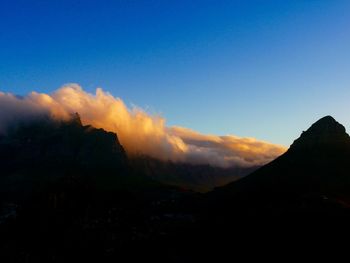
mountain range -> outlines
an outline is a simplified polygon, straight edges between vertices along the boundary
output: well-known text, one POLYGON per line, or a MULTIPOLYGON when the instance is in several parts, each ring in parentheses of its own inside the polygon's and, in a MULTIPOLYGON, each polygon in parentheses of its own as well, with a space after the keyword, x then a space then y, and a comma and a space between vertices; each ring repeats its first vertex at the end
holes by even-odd
POLYGON ((118 139, 117 134, 82 124, 79 116, 76 112, 69 121, 57 121, 47 117, 25 123, 21 123, 14 126, 4 136, 0 137, 0 164, 2 171, 0 193, 10 193, 11 189, 22 188, 14 194, 23 193, 49 182, 69 177, 85 182, 89 180, 105 187, 123 187, 127 184, 135 184, 139 186, 159 183, 179 187, 184 190, 205 192, 238 179, 248 174, 259 167, 253 167, 247 168, 243 167, 223 168, 206 165, 194 165, 183 163, 176 163, 169 161, 162 161, 148 156, 140 155, 128 156, 118 139))
POLYGON ((291 236, 298 238, 298 245, 303 244, 299 237, 311 232, 312 241, 324 235, 327 228, 337 233, 347 233, 350 202, 350 138, 343 127, 331 115, 318 120, 295 140, 286 153, 262 167, 227 169, 161 161, 147 156, 128 156, 120 143, 116 134, 89 126, 83 126, 77 113, 68 121, 57 121, 44 117, 33 122, 17 124, 0 138, 0 163, 2 170, 0 177, 0 255, 8 262, 54 262, 101 261, 106 262, 151 260, 155 262, 194 262, 200 260, 218 260, 218 256, 235 249, 235 256, 240 252, 246 257, 255 248, 270 244, 269 249, 280 249, 291 236), (336 218, 336 224, 329 220, 329 216, 336 218), (267 242, 267 236, 274 242, 267 242))

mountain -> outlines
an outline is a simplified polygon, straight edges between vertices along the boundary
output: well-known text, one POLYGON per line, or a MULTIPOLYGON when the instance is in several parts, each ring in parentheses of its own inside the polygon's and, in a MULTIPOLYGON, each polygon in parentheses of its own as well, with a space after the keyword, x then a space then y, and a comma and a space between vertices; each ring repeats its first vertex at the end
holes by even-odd
POLYGON ((69 169, 76 167, 89 171, 96 169, 118 169, 126 166, 126 155, 124 150, 119 142, 116 134, 102 130, 104 129, 96 129, 90 126, 83 126, 78 115, 77 115, 69 121, 57 121, 47 118, 15 126, 4 136, 0 139, 0 157, 1 165, 7 172, 12 173, 19 169, 24 170, 28 168, 48 168, 53 167, 61 172, 69 166, 69 169))
POLYGON ((221 262, 220 257, 229 258, 260 256, 265 252, 283 251, 284 255, 278 261, 296 253, 301 244, 310 252, 310 244, 317 244, 318 240, 327 246, 339 237, 325 238, 326 229, 335 234, 343 233, 347 239, 350 184, 349 175, 350 139, 343 126, 328 116, 315 123, 296 140, 285 154, 249 175, 209 193, 194 193, 156 183, 154 179, 179 185, 191 183, 196 186, 204 182, 213 182, 213 175, 226 176, 226 171, 207 166, 196 166, 158 161, 148 157, 128 158, 116 134, 81 124, 79 116, 75 115, 69 122, 60 122, 45 118, 34 122, 17 125, 0 138, 0 164, 2 168, 0 176, 0 253, 6 262, 115 262, 119 261, 136 262, 146 261, 159 262, 191 262, 206 261, 221 262), (343 224, 339 216, 332 222, 324 215, 345 215, 343 224))
POLYGON ((239 179, 249 174, 260 167, 255 166, 251 167, 231 167, 227 168, 215 167, 208 165, 195 165, 187 163, 177 163, 169 161, 163 161, 147 156, 134 156, 129 158, 130 168, 134 175, 135 174, 142 175, 164 184, 179 187, 184 190, 188 190, 198 192, 207 192, 212 190, 216 187, 222 186, 239 179))
POLYGON ((224 254, 226 258, 237 257, 237 253, 242 253, 243 259, 251 256, 272 258, 281 261, 298 254, 298 260, 308 254, 314 256, 329 250, 336 242, 338 251, 340 244, 335 240, 346 240, 350 232, 349 222, 350 212, 350 139, 343 126, 330 116, 326 116, 315 123, 295 140, 286 153, 247 176, 225 186, 216 188, 214 191, 198 196, 187 202, 197 219, 197 226, 190 231, 183 246, 192 248, 191 254, 200 255, 203 250, 207 252, 203 259, 212 257, 213 261, 221 261, 216 258, 224 254))
POLYGON ((0 139, 0 165, 2 169, 0 175, 0 255, 7 262, 49 262, 106 261, 105 257, 124 258, 130 257, 129 252, 139 245, 138 252, 147 242, 138 245, 139 240, 148 240, 163 233, 166 229, 184 221, 167 217, 164 223, 160 222, 169 212, 164 210, 175 205, 173 200, 189 193, 178 193, 174 187, 169 187, 155 181, 149 177, 132 172, 128 157, 118 139, 117 134, 82 124, 77 114, 67 121, 60 121, 46 117, 13 125, 0 139))
POLYGON ((69 121, 59 121, 46 117, 29 122, 17 124, 0 137, 0 164, 2 169, 0 175, 0 255, 4 262, 115 262, 119 261, 138 262, 147 258, 155 262, 163 262, 168 254, 175 255, 170 246, 164 243, 164 236, 175 232, 180 228, 193 224, 193 216, 178 206, 178 200, 194 193, 187 191, 178 191, 176 187, 170 187, 157 182, 141 170, 135 169, 126 154, 116 134, 104 130, 82 125, 78 115, 74 115, 69 121))
POLYGON ((206 192, 236 180, 254 171, 257 167, 239 167, 223 168, 206 165, 193 165, 185 163, 176 163, 169 161, 163 161, 146 156, 127 156, 115 133, 109 132, 89 126, 82 125, 79 115, 75 113, 69 121, 59 121, 46 117, 13 126, 5 136, 0 137, 0 163, 2 170, 0 193, 15 188, 32 189, 34 185, 44 185, 49 181, 53 181, 63 177, 68 177, 72 174, 81 180, 91 180, 105 187, 116 187, 128 184, 135 188, 135 183, 147 185, 157 182, 191 191, 206 192))
POLYGON ((331 116, 326 116, 316 122, 297 139, 295 140, 286 153, 246 177, 228 185, 217 189, 210 195, 214 203, 223 201, 223 199, 228 200, 240 207, 248 207, 251 211, 255 208, 262 210, 266 209, 270 211, 295 211, 318 210, 328 209, 330 207, 350 207, 350 137, 346 132, 344 126, 340 124, 331 116))
POLYGON ((28 123, 22 123, 12 127, 7 133, 0 138, 0 165, 2 169, 0 177, 0 194, 3 198, 11 196, 18 198, 23 198, 36 192, 40 192, 52 185, 60 183, 85 185, 90 184, 99 187, 108 187, 113 181, 124 178, 128 172, 128 166, 126 154, 118 139, 116 134, 88 126, 83 126, 78 115, 74 115, 70 121, 56 121, 50 118, 44 118, 28 123))

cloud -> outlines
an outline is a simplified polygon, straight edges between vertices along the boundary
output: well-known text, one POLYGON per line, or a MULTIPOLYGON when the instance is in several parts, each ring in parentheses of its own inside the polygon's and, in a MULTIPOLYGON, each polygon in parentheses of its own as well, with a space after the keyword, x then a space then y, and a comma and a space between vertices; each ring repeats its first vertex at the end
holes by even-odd
POLYGON ((90 125, 110 131, 116 132, 121 143, 125 148, 129 155, 144 154, 163 160, 171 160, 177 162, 188 162, 196 164, 209 164, 222 167, 237 166, 242 166, 246 167, 265 164, 285 152, 285 147, 250 138, 243 138, 232 135, 223 136, 205 135, 186 128, 178 127, 167 127, 165 118, 157 115, 151 115, 137 107, 128 108, 120 98, 116 98, 98 87, 95 94, 86 93, 78 84, 70 84, 62 87, 51 94, 33 92, 24 97, 20 97, 7 93, 0 93, 0 132, 5 132, 9 125, 20 120, 28 120, 47 114, 57 119, 69 119, 72 113, 78 112, 84 125, 90 125))
POLYGON ((247 167, 261 165, 269 162, 286 151, 285 147, 258 140, 254 138, 244 138, 232 135, 221 136, 211 135, 204 135, 190 129, 179 127, 172 127, 168 129, 169 134, 179 137, 191 149, 186 153, 187 157, 186 159, 191 161, 193 163, 201 163, 206 162, 213 165, 217 165, 225 167, 237 165, 247 167))

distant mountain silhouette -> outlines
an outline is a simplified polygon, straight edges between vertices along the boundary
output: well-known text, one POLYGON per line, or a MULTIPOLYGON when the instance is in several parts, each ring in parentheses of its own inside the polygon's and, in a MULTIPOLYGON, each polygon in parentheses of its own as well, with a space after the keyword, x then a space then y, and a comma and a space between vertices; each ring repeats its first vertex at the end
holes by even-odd
POLYGON ((210 196, 217 202, 224 200, 230 200, 241 207, 252 207, 286 210, 294 210, 321 209, 331 206, 348 206, 348 201, 350 197, 350 137, 346 132, 344 126, 340 124, 331 116, 326 116, 315 123, 297 139, 294 142, 286 153, 249 175, 235 182, 221 188, 216 189, 210 196))
POLYGON ((199 192, 207 192, 212 190, 216 187, 222 186, 239 179, 249 174, 260 167, 259 166, 247 167, 231 167, 227 168, 215 167, 208 165, 195 165, 187 163, 177 163, 169 161, 163 161, 147 156, 135 156, 129 159, 130 167, 131 171, 135 174, 143 175, 165 184, 179 187, 185 190, 189 190, 199 192))
POLYGON ((117 138, 116 134, 88 126, 83 126, 78 115, 74 115, 72 119, 68 121, 56 121, 50 118, 44 118, 28 123, 24 123, 18 124, 10 129, 5 136, 0 137, 0 164, 2 171, 0 178, 0 194, 7 195, 12 195, 17 197, 28 194, 34 191, 41 191, 49 185, 52 185, 62 181, 71 181, 83 185, 91 181, 97 186, 108 185, 118 178, 124 178, 128 170, 127 163, 127 158, 124 150, 117 138))
POLYGON ((176 163, 158 160, 147 156, 127 156, 115 133, 110 132, 87 125, 83 125, 77 112, 67 121, 58 121, 48 117, 44 117, 27 122, 18 123, 10 128, 6 134, 0 137, 0 164, 2 171, 0 178, 0 195, 24 196, 34 191, 43 191, 43 188, 61 181, 71 181, 81 185, 88 184, 98 187, 113 189, 126 187, 131 188, 145 187, 159 185, 169 185, 187 190, 204 192, 236 180, 248 174, 259 167, 244 168, 236 167, 227 169, 205 165, 194 165, 183 163, 176 163))

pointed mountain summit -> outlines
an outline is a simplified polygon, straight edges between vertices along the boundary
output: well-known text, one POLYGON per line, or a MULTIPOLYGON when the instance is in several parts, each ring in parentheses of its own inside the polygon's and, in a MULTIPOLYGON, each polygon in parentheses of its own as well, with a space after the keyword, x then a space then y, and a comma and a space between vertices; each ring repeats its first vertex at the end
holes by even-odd
POLYGON ((345 134, 345 127, 339 123, 331 116, 325 116, 313 124, 307 131, 304 135, 311 134, 315 134, 327 136, 337 134, 345 134))
POLYGON ((253 204, 268 204, 271 208, 277 203, 285 205, 286 201, 293 200, 295 206, 298 202, 302 203, 306 196, 326 197, 328 201, 330 196, 337 197, 342 196, 350 199, 350 137, 346 132, 344 126, 340 124, 331 116, 326 116, 316 122, 297 139, 294 142, 286 153, 249 175, 235 182, 214 191, 212 195, 214 199, 228 198, 234 200, 249 200, 249 205, 253 204))
POLYGON ((291 146, 290 150, 299 149, 304 149, 308 148, 324 146, 329 145, 338 146, 342 146, 342 144, 348 145, 350 142, 350 138, 346 131, 344 126, 337 122, 332 116, 327 116, 322 118, 316 122, 306 131, 302 133, 300 137, 296 140, 294 142, 291 146))

